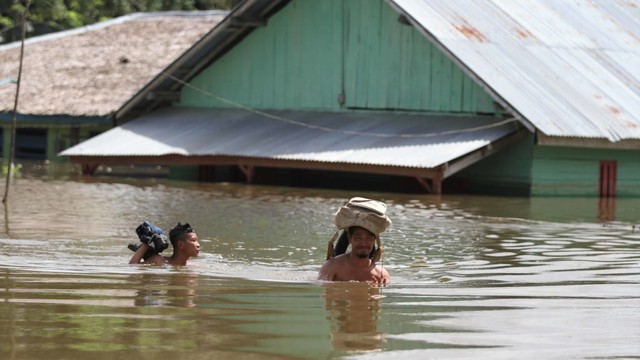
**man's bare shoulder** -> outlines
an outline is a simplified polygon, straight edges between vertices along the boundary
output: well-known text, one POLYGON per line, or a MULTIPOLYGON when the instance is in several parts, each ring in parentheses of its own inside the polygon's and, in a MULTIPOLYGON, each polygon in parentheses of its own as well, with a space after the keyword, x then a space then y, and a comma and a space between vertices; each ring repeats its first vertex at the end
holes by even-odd
POLYGON ((144 264, 155 265, 164 265, 168 263, 166 258, 165 257, 158 254, 154 254, 145 260, 144 264))
POLYGON ((321 280, 335 280, 336 274, 345 262, 345 258, 343 253, 341 255, 328 259, 324 262, 320 269, 318 278, 321 280))

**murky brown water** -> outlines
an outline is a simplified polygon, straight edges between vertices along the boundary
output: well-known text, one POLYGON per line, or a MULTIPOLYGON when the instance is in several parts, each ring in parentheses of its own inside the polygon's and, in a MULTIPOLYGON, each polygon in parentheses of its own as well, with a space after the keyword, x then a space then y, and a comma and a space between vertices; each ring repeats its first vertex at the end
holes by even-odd
POLYGON ((640 358, 640 228, 640 199, 622 200, 602 205, 597 199, 544 199, 403 195, 235 185, 116 179, 55 180, 22 177, 14 180, 0 233, 0 359, 108 359, 119 358, 168 359, 236 359, 419 358, 472 359, 595 359, 640 358), (382 238, 386 251, 384 263, 392 275, 392 283, 384 289, 356 283, 319 284, 314 279, 326 253, 326 244, 333 232, 332 215, 343 201, 356 194, 386 200, 394 224, 382 238), (199 235, 203 251, 192 267, 166 268, 127 265, 131 253, 125 245, 135 240, 134 228, 145 219, 168 230, 179 221, 192 223, 199 235))

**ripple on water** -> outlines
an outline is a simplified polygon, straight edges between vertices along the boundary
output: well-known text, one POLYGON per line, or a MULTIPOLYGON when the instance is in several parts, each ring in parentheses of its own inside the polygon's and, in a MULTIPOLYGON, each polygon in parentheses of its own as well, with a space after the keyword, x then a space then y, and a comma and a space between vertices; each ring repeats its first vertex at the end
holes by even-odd
POLYGON ((311 352, 321 358, 364 357, 397 358, 623 358, 640 353, 638 319, 640 251, 640 234, 617 223, 617 227, 523 218, 534 210, 529 199, 408 197, 386 194, 370 194, 387 200, 394 224, 381 236, 386 255, 383 263, 393 276, 388 287, 375 289, 350 283, 329 289, 315 280, 334 229, 332 217, 336 209, 351 193, 208 184, 173 186, 32 181, 21 180, 16 189, 22 201, 12 203, 4 232, 0 238, 0 280, 5 298, 3 310, 13 322, 14 335, 0 334, 1 344, 15 342, 23 358, 38 358, 45 352, 55 358, 118 357, 123 349, 141 356, 181 355, 159 345, 149 330, 166 336, 184 335, 175 347, 198 358, 222 354, 221 358, 248 357, 303 358, 311 352), (133 230, 145 218, 167 229, 179 221, 191 223, 197 230, 204 252, 186 268, 134 266, 126 264, 132 253, 125 246, 135 238, 133 230), (81 353, 70 349, 91 349, 81 353))

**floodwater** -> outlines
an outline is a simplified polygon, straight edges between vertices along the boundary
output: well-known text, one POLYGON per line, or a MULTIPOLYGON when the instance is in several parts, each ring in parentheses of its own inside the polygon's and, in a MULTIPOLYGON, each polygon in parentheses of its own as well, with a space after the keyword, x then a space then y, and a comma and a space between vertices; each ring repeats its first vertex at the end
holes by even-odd
POLYGON ((0 359, 342 359, 640 359, 640 198, 601 203, 596 199, 572 198, 543 199, 367 193, 226 184, 204 184, 145 179, 14 178, 0 231, 0 359), (314 279, 325 257, 328 240, 334 232, 332 216, 344 200, 355 195, 385 200, 393 225, 381 238, 386 251, 383 263, 392 275, 392 282, 382 289, 365 283, 319 283, 314 279), (202 253, 189 267, 154 267, 126 264, 133 253, 125 245, 137 241, 134 230, 145 219, 167 230, 179 222, 189 222, 199 234, 202 253))

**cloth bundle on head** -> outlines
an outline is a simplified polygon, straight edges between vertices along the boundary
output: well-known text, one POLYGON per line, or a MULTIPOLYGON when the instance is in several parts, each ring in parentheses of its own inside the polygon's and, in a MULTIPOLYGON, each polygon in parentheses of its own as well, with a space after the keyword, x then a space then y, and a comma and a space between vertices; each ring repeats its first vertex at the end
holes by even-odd
POLYGON ((328 244, 327 259, 331 258, 335 256, 334 245, 335 240, 338 238, 340 230, 346 230, 350 227, 356 226, 364 228, 376 235, 377 249, 374 256, 373 261, 378 261, 381 257, 383 253, 379 234, 383 232, 390 226, 392 222, 386 214, 387 207, 385 203, 378 201, 361 197, 354 197, 345 203, 335 214, 335 224, 338 229, 328 244))

